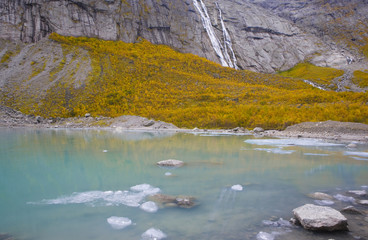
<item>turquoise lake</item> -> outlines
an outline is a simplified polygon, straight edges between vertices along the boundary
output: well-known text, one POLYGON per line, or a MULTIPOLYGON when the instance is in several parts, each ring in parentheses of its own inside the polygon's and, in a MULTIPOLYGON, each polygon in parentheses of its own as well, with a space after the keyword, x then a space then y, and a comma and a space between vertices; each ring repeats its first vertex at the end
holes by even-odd
MULTIPOLYGON (((160 229, 170 239, 262 239, 260 233, 268 233, 276 239, 354 239, 358 236, 368 238, 366 225, 351 223, 353 229, 350 233, 328 234, 315 234, 293 226, 276 226, 279 219, 291 219, 293 209, 307 203, 316 203, 306 195, 320 190, 331 195, 345 195, 348 190, 368 190, 368 145, 358 145, 357 149, 348 149, 345 144, 327 143, 322 141, 302 139, 286 140, 267 140, 250 136, 159 132, 132 132, 100 130, 30 129, 0 129, 0 233, 7 233, 18 239, 34 240, 99 239, 142 239, 142 234, 150 228, 160 229), (136 185, 148 187, 149 191, 176 196, 181 195, 195 196, 199 204, 192 209, 170 208, 159 208, 157 212, 148 212, 138 207, 147 200, 149 194, 133 190, 136 185), (112 216, 129 218, 133 223, 123 229, 117 229, 107 221, 112 216), (168 159, 178 159, 185 162, 185 166, 170 169, 158 167, 156 162, 168 159), (235 185, 240 185, 243 190, 237 189, 231 189, 235 185), (275 226, 268 224, 264 220, 274 221, 275 226)), ((335 200, 331 207, 339 209, 352 203, 335 200)))

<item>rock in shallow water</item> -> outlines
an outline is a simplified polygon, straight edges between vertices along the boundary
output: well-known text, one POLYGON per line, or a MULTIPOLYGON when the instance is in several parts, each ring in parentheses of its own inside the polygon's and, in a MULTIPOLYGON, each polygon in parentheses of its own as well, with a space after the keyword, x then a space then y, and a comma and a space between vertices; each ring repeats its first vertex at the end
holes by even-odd
POLYGON ((308 230, 317 231, 337 231, 344 230, 344 231, 348 230, 347 224, 348 226, 347 220, 341 213, 336 210, 329 207, 318 206, 311 204, 307 204, 293 210, 294 215, 304 228, 308 230))
POLYGON ((339 212, 350 214, 362 215, 363 213, 357 209, 352 206, 348 206, 346 207, 339 212))
POLYGON ((333 198, 333 197, 325 193, 319 192, 314 192, 316 193, 312 193, 308 194, 308 197, 318 200, 332 200, 333 198))
POLYGON ((165 160, 157 162, 157 165, 165 167, 179 167, 184 165, 184 162, 179 160, 171 159, 167 159, 169 160, 165 160))

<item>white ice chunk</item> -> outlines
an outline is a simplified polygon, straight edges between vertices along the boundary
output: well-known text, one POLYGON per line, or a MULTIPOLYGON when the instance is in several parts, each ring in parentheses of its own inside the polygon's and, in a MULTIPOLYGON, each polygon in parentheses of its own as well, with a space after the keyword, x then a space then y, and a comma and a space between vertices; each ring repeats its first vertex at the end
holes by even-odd
POLYGON ((329 206, 334 204, 334 202, 330 200, 314 200, 314 201, 317 205, 324 206, 329 206))
POLYGON ((335 196, 334 194, 334 198, 340 201, 345 202, 355 203, 355 198, 353 197, 345 196, 340 194, 336 194, 335 196))
POLYGON ((296 139, 250 139, 243 141, 250 144, 262 145, 281 146, 281 147, 288 146, 321 146, 325 147, 336 146, 343 146, 343 144, 331 143, 318 139, 309 139, 300 138, 296 139))
POLYGON ((130 189, 130 190, 138 192, 140 192, 148 190, 151 188, 152 188, 152 186, 148 184, 140 184, 138 185, 132 186, 130 189))
POLYGON ((243 189, 243 187, 241 185, 237 184, 235 186, 234 184, 231 188, 232 190, 237 191, 242 191, 243 189))
POLYGON ((294 150, 284 150, 280 148, 256 148, 255 150, 261 151, 265 151, 270 153, 281 154, 291 154, 296 151, 294 150))
POLYGON ((357 152, 345 151, 344 154, 345 155, 353 156, 364 157, 368 157, 368 152, 357 152))
POLYGON ((119 230, 123 229, 128 226, 132 224, 132 221, 128 218, 122 217, 112 216, 108 218, 107 221, 110 225, 113 228, 119 230))
POLYGON ((151 228, 150 228, 141 235, 142 239, 143 240, 158 240, 162 239, 167 238, 167 235, 160 230, 159 229, 151 228))
POLYGON ((171 172, 167 172, 166 171, 165 176, 172 176, 172 173, 171 172))
POLYGON ((108 150, 103 150, 104 153, 108 152, 108 150))
POLYGON ((145 211, 151 213, 157 212, 158 210, 158 206, 156 205, 157 204, 151 201, 147 201, 149 202, 146 202, 142 204, 141 204, 140 208, 145 211))
POLYGON ((257 240, 274 240, 275 238, 275 236, 266 232, 259 232, 257 235, 257 240))

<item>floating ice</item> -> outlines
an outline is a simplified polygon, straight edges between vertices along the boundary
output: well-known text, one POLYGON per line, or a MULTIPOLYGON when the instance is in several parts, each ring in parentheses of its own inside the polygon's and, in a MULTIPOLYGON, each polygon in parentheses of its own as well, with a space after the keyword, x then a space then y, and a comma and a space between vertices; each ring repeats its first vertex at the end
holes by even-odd
POLYGON ((238 185, 233 185, 231 188, 232 190, 237 191, 242 191, 243 189, 243 187, 241 185, 237 184, 238 185))
POLYGON ((128 226, 132 224, 132 222, 129 218, 121 217, 112 216, 107 219, 107 221, 110 225, 113 228, 119 230, 123 229, 128 226))
POLYGON ((291 154, 296 151, 294 150, 284 150, 280 148, 256 148, 255 150, 261 151, 265 151, 270 153, 281 154, 291 154))
POLYGON ((151 201, 147 201, 149 202, 146 202, 140 205, 140 208, 145 211, 151 213, 157 212, 158 208, 158 206, 156 205, 157 204, 151 201))
POLYGON ((346 151, 345 150, 344 155, 353 156, 364 157, 362 158, 367 157, 368 157, 368 152, 356 152, 346 151))
POLYGON ((104 153, 108 152, 108 150, 103 150, 104 153))
POLYGON ((314 200, 314 201, 317 205, 324 206, 329 206, 334 204, 334 202, 330 200, 314 200))
POLYGON ((312 153, 304 153, 304 155, 309 156, 328 156, 331 154, 326 154, 312 153))
POLYGON ((343 144, 331 143, 318 139, 307 139, 300 138, 296 139, 250 139, 243 141, 250 144, 262 145, 281 146, 279 147, 292 146, 320 146, 324 147, 337 146, 343 146, 343 144))
POLYGON ((340 201, 344 202, 348 202, 356 204, 355 203, 355 198, 353 197, 345 196, 340 194, 336 194, 335 196, 334 194, 334 198, 340 201))
POLYGON ((143 240, 158 240, 163 239, 167 237, 167 235, 160 230, 159 229, 151 228, 150 228, 141 235, 142 239, 143 240))
POLYGON ((275 238, 276 237, 272 234, 270 234, 266 232, 259 232, 257 235, 257 240, 274 240, 275 238))
POLYGON ((166 171, 165 176, 172 176, 172 173, 171 172, 167 172, 166 171))
POLYGON ((117 206, 124 205, 132 207, 139 207, 144 198, 150 195, 160 192, 160 188, 155 188, 148 184, 138 185, 130 188, 137 191, 97 191, 77 192, 73 193, 69 196, 64 196, 54 199, 45 199, 39 202, 31 202, 28 204, 38 204, 55 205, 78 204, 88 204, 92 206, 117 206))

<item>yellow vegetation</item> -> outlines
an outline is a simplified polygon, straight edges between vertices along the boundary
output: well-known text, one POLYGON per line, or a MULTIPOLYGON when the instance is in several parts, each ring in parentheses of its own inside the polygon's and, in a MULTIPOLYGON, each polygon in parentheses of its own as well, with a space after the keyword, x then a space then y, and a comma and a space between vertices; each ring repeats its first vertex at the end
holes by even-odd
POLYGON ((358 71, 354 71, 353 76, 354 76, 352 80, 353 82, 354 83, 360 87, 361 87, 363 88, 368 87, 368 72, 358 71))
MULTIPOLYGON (((349 121, 368 123, 368 95, 364 93, 338 93, 316 89, 298 79, 286 78, 278 75, 260 74, 249 71, 239 71, 224 67, 194 55, 179 53, 164 45, 154 45, 143 39, 136 43, 126 43, 119 41, 107 41, 85 38, 64 37, 53 33, 49 38, 61 43, 64 49, 82 48, 88 51, 91 59, 92 70, 84 85, 76 87, 71 80, 72 76, 66 77, 48 90, 38 104, 30 104, 30 100, 22 99, 20 105, 18 96, 2 100, 7 106, 14 106, 26 113, 57 117, 82 116, 88 112, 95 116, 137 115, 173 123, 180 127, 230 128, 240 126, 251 128, 259 126, 269 129, 282 129, 289 125, 306 121, 322 121, 326 120, 349 121)), ((56 77, 51 73, 50 78, 56 77)))
POLYGON ((341 76, 345 73, 343 72, 345 71, 332 68, 324 67, 320 67, 313 65, 309 63, 299 63, 299 64, 288 70, 280 73, 280 75, 287 77, 298 78, 303 79, 310 80, 316 83, 321 84, 327 85, 331 83, 331 81, 337 77, 341 76))

